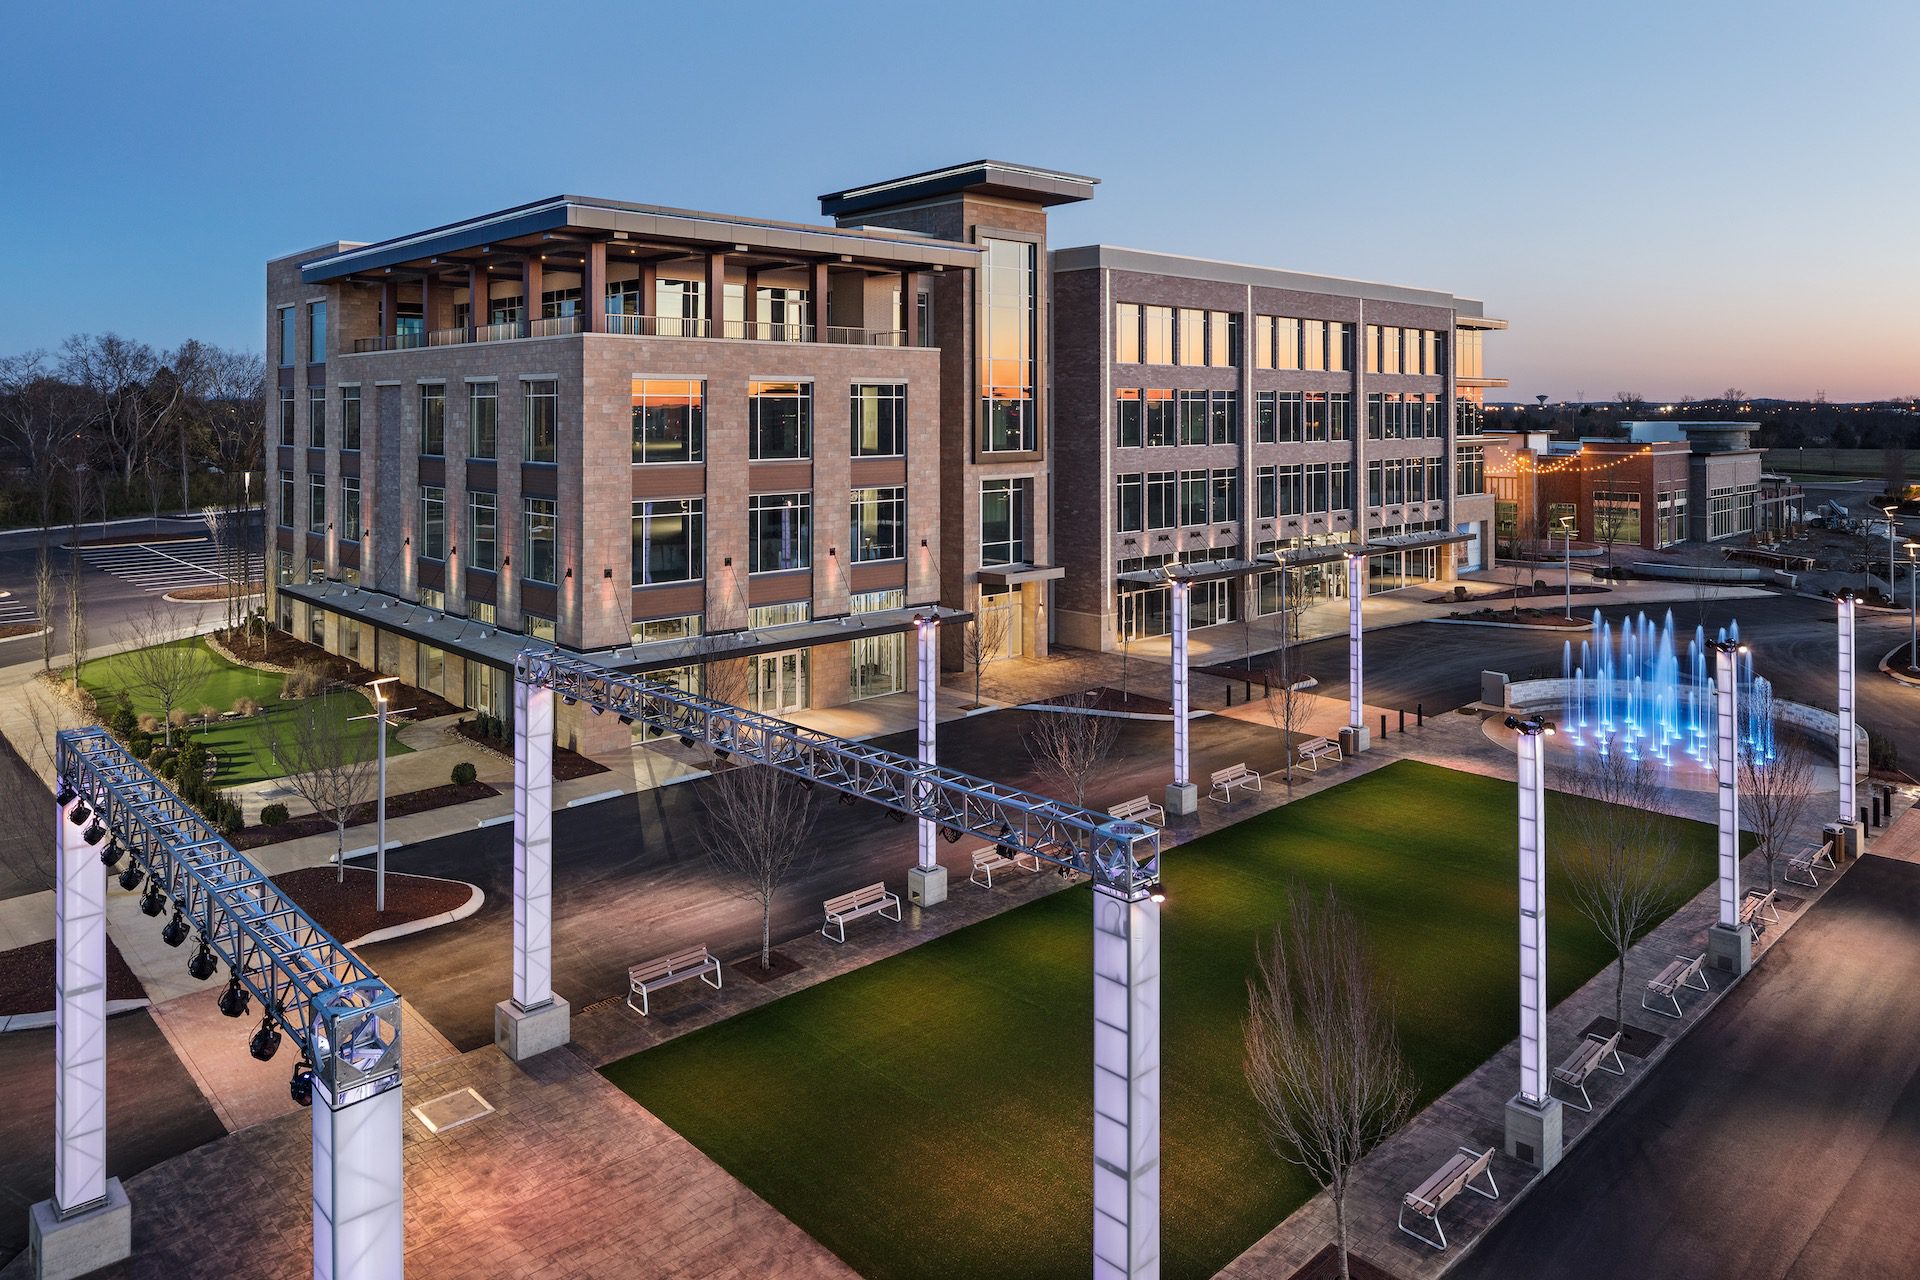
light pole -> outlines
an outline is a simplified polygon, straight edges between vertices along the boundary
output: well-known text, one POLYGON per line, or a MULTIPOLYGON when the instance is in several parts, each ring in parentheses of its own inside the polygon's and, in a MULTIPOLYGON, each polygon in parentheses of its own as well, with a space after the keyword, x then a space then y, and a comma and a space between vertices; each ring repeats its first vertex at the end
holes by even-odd
POLYGON ((1897 505, 1880 508, 1887 517, 1888 545, 1888 596, 1892 600, 1896 582, 1895 573, 1896 518, 1899 509, 1897 505))
POLYGON ((1168 566, 1165 575, 1170 596, 1172 623, 1172 698, 1174 745, 1173 778, 1166 791, 1165 808, 1169 814, 1186 815, 1197 811, 1197 788, 1189 779, 1189 732, 1190 680, 1188 651, 1190 616, 1189 582, 1174 576, 1173 566, 1168 566))
POLYGON ((1904 544, 1908 559, 1910 595, 1910 631, 1907 664, 1909 671, 1920 669, 1920 542, 1909 541, 1904 544))
POLYGON ((1564 568, 1565 616, 1571 620, 1571 541, 1575 531, 1573 518, 1564 516, 1560 518, 1562 536, 1565 540, 1564 551, 1564 568))
POLYGON ((1551 1096, 1547 1065, 1546 876, 1543 737, 1555 734, 1554 723, 1538 716, 1509 716, 1504 724, 1517 733, 1520 975, 1520 1088, 1505 1107, 1505 1144, 1508 1155, 1546 1171, 1558 1163, 1562 1150, 1562 1112, 1560 1102, 1551 1096))
POLYGON ((387 735, 389 715, 398 713, 393 709, 385 685, 398 682, 398 676, 380 676, 370 682, 377 710, 370 716, 353 717, 355 721, 376 720, 378 775, 376 806, 376 913, 383 913, 385 909, 385 880, 387 776, 387 735))
POLYGON ((1751 934, 1739 921, 1740 896, 1739 871, 1738 713, 1737 664, 1746 647, 1735 641, 1709 641, 1715 655, 1715 667, 1718 864, 1717 920, 1708 932, 1708 950, 1714 967, 1739 976, 1751 967, 1751 934))

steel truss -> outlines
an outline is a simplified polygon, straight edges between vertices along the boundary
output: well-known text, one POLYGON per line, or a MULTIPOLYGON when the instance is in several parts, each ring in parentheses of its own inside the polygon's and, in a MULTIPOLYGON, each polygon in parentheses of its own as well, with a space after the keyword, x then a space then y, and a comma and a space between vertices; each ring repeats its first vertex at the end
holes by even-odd
POLYGON ((1132 899, 1148 896, 1159 883, 1159 832, 1151 826, 1115 820, 1109 815, 837 737, 679 689, 661 681, 610 671, 593 663, 552 652, 525 652, 516 659, 517 680, 550 689, 567 703, 580 703, 667 734, 710 744, 717 751, 748 761, 766 763, 797 777, 939 825, 953 840, 970 835, 1032 854, 1060 868, 1089 875, 1096 885, 1132 899))

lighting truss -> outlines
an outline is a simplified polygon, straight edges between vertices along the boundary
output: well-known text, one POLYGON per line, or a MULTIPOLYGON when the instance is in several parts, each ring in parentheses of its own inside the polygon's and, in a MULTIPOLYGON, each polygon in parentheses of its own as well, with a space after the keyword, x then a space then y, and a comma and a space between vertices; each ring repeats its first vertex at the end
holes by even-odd
POLYGON ((220 836, 208 820, 182 800, 102 728, 63 731, 57 739, 56 763, 62 786, 73 788, 119 838, 153 883, 161 886, 214 952, 304 1053, 317 1062, 311 1024, 317 1003, 324 1017, 347 996, 356 1008, 375 1008, 390 1017, 397 1079, 398 996, 220 836))
POLYGON ((939 825, 944 829, 1028 852, 1055 866, 1089 875, 1096 884, 1129 898, 1146 897, 1159 881, 1159 834, 1156 829, 956 771, 923 764, 909 756, 850 741, 692 693, 644 676, 628 675, 554 652, 524 651, 516 658, 516 677, 573 700, 641 722, 663 734, 701 740, 742 762, 766 763, 788 774, 939 825))

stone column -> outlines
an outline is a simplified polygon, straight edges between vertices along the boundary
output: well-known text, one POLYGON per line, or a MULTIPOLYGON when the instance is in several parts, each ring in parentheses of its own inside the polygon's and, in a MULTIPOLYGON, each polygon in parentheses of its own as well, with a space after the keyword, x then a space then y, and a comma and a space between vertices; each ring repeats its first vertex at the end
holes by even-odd
POLYGON ((1160 1107, 1159 904, 1148 893, 1129 894, 1098 884, 1094 891, 1094 1162, 1093 1273, 1097 1280, 1153 1280, 1159 1275, 1160 1249, 1160 1107))
POLYGON ((1561 1103, 1551 1096, 1547 1069, 1546 872, 1544 817, 1544 748, 1541 738, 1552 729, 1538 720, 1519 722, 1509 718, 1508 725, 1518 729, 1520 1002, 1520 1088, 1505 1107, 1505 1148, 1509 1155, 1546 1171, 1558 1162, 1563 1144, 1561 1103))
POLYGON ((706 317, 707 323, 705 337, 726 337, 724 323, 725 310, 726 252, 721 250, 713 250, 706 253, 705 264, 706 317))
POLYGON ((1165 807, 1169 814, 1193 814, 1197 808, 1197 788, 1189 779, 1190 699, 1190 675, 1188 658, 1190 587, 1186 581, 1169 579, 1172 621, 1173 779, 1166 792, 1165 807))
POLYGON ((817 342, 828 342, 830 273, 829 263, 823 261, 815 261, 809 264, 810 321, 813 328, 813 340, 817 342))
POLYGON ((596 240, 588 244, 584 258, 582 277, 582 327, 584 332, 593 333, 605 331, 606 273, 606 242, 596 240))
POLYGON ((530 335, 535 332, 535 326, 542 316, 543 308, 544 271, 542 262, 537 255, 530 255, 522 262, 523 290, 523 317, 522 332, 530 335))
POLYGON ((477 262, 470 265, 468 273, 469 295, 469 336, 477 336, 477 331, 488 322, 490 310, 489 275, 485 266, 477 262))
POLYGON ((555 723, 554 692, 516 677, 514 693, 515 724, 514 897, 514 987, 512 999, 496 1005, 496 1045, 518 1062, 566 1043, 569 1035, 569 1005, 551 990, 552 755, 555 723))
POLYGON ((381 290, 381 313, 380 336, 385 337, 398 334, 398 281, 389 277, 383 280, 381 290))
MULTIPOLYGON (((938 619, 930 612, 915 619, 917 723, 919 763, 930 768, 936 765, 936 717, 939 685, 938 650, 938 619)), ((947 898, 947 871, 937 860, 938 825, 931 819, 923 817, 918 820, 917 864, 909 873, 909 899, 922 906, 936 905, 947 898)))

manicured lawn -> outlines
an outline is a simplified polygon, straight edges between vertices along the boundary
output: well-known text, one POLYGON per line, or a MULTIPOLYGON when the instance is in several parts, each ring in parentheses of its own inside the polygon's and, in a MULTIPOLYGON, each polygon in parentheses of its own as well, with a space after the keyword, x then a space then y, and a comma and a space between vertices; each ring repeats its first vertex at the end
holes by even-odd
MULTIPOLYGON (((607 1076, 866 1276, 1077 1277, 1087 1274, 1091 1217, 1091 890, 1062 892, 607 1067, 607 1076)), ((1290 881, 1314 890, 1330 881, 1365 924, 1380 967, 1397 986, 1397 1018, 1425 1105, 1516 1035, 1518 982, 1515 805, 1513 783, 1401 761, 1168 853, 1163 928, 1163 1275, 1209 1277, 1313 1194, 1311 1181, 1268 1151, 1241 1070, 1241 1026, 1255 947, 1282 914, 1290 881)), ((1562 896, 1549 898, 1549 981, 1557 1001, 1607 964, 1610 952, 1562 896)), ((1680 888, 1690 896, 1713 876, 1712 828, 1678 820, 1685 852, 1680 888)), ((1549 834, 1583 802, 1551 796, 1549 834)))
MULTIPOLYGON (((203 654, 206 674, 199 684, 179 705, 196 715, 203 704, 229 711, 237 698, 252 697, 266 709, 265 714, 192 731, 220 760, 221 768, 214 782, 223 788, 279 776, 281 772, 267 747, 266 719, 283 711, 279 696, 283 678, 280 674, 255 670, 223 659, 197 637, 171 642, 174 646, 197 646, 203 654)), ((147 693, 130 687, 133 676, 125 654, 93 660, 84 667, 83 682, 105 715, 119 690, 128 688, 136 714, 162 715, 162 706, 147 693)), ((327 695, 322 704, 328 713, 371 754, 375 746, 372 722, 346 724, 352 717, 367 714, 372 706, 361 693, 345 690, 327 695)), ((388 750, 390 756, 410 751, 390 732, 388 750)))

